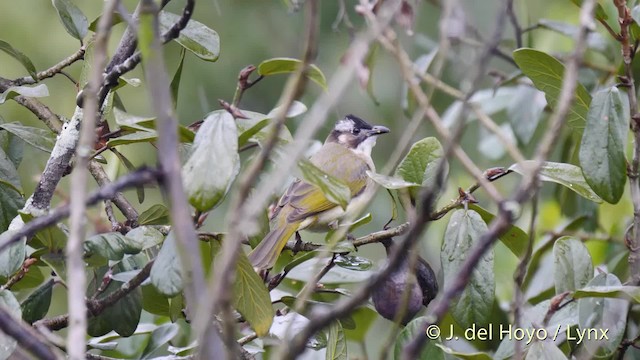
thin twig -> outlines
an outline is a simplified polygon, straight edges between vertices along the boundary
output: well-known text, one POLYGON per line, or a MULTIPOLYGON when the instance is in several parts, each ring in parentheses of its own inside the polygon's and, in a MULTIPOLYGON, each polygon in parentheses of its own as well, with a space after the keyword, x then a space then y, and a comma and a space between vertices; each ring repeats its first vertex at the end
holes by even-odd
POLYGON ((517 17, 515 13, 514 4, 514 0, 509 0, 507 3, 507 14, 512 25, 514 29, 517 49, 523 47, 522 33, 522 29, 518 21, 517 17))
POLYGON ((23 322, 17 319, 4 307, 0 305, 0 330, 16 340, 21 347, 29 352, 39 359, 48 360, 53 360, 64 359, 64 357, 58 350, 47 344, 40 334, 23 322))
POLYGON ((30 76, 20 78, 12 81, 12 83, 16 86, 31 84, 34 84, 44 79, 53 77, 57 74, 62 72, 63 69, 71 65, 77 61, 83 59, 86 51, 86 46, 81 46, 77 51, 55 65, 50 68, 40 72, 36 74, 37 79, 34 79, 30 76))

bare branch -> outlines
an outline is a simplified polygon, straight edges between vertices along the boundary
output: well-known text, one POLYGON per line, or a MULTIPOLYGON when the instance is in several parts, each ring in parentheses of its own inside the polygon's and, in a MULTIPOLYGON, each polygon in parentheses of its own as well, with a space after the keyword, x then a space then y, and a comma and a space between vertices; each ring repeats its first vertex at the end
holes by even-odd
POLYGON ((30 76, 25 77, 14 80, 12 83, 17 86, 30 84, 34 84, 46 78, 50 78, 63 71, 63 69, 71 65, 77 61, 83 59, 86 51, 86 46, 82 46, 74 53, 68 57, 57 64, 46 70, 37 73, 37 79, 34 79, 30 76))
POLYGON ((30 327, 23 322, 15 318, 9 313, 5 307, 0 306, 0 328, 3 332, 16 340, 20 346, 32 354, 38 359, 53 360, 63 359, 64 357, 58 350, 48 345, 41 335, 37 333, 34 329, 30 327))

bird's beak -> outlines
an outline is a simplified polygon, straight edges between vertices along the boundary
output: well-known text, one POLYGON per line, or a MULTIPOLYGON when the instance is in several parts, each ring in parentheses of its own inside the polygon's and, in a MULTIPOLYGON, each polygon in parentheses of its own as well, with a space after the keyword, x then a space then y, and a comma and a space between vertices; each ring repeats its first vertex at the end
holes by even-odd
POLYGON ((368 136, 374 136, 382 134, 389 133, 390 131, 387 127, 383 126, 373 126, 373 128, 372 129, 368 131, 368 136))

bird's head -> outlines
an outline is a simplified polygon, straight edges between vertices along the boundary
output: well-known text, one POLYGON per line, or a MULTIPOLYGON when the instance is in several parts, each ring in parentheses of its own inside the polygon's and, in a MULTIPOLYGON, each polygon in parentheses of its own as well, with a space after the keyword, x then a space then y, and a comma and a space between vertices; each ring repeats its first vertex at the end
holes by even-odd
POLYGON ((353 115, 347 115, 342 119, 338 120, 325 142, 335 142, 350 149, 370 155, 372 149, 376 142, 377 135, 388 133, 390 131, 387 127, 381 126, 372 126, 365 121, 353 115))

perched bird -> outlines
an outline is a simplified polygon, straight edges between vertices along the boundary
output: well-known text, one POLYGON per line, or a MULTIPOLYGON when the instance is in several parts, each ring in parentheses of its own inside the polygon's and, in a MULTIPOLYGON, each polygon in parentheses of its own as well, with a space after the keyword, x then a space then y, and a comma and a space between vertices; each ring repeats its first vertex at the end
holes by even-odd
POLYGON ((258 269, 269 269, 273 266, 286 243, 293 234, 300 230, 307 228, 318 230, 353 212, 360 210, 363 201, 373 189, 373 183, 366 173, 369 170, 374 172, 375 168, 371 156, 371 151, 376 142, 377 135, 388 133, 389 129, 383 126, 372 126, 363 120, 353 115, 347 115, 345 118, 338 120, 322 147, 310 158, 310 162, 323 171, 347 184, 351 192, 351 200, 345 209, 328 200, 319 188, 297 178, 283 194, 270 217, 270 231, 259 244, 248 256, 253 266, 258 269))
MULTIPOLYGON (((409 271, 409 258, 401 259, 402 262, 395 271, 391 273, 389 277, 373 290, 372 295, 372 301, 377 312, 383 317, 394 322, 402 308, 403 312, 400 322, 405 326, 419 312, 423 305, 426 307, 436 296, 438 291, 438 283, 434 272, 429 264, 422 258, 418 256, 414 272, 417 281, 413 282, 412 286, 408 289, 410 272, 409 271), (408 295, 408 299, 404 299, 405 291, 409 291, 408 295)), ((387 255, 389 255, 393 246, 393 241, 389 240, 382 242, 386 249, 387 255)))

